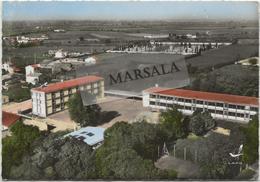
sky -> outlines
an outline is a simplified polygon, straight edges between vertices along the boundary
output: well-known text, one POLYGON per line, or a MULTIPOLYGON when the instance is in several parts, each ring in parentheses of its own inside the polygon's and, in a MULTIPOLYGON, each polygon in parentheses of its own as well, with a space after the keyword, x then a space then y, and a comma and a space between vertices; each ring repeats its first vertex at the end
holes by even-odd
POLYGON ((258 20, 258 4, 255 2, 241 2, 235 1, 231 2, 217 1, 213 2, 199 1, 196 2, 192 1, 180 1, 176 2, 172 1, 165 2, 161 1, 152 1, 148 2, 142 1, 130 1, 120 2, 116 1, 112 2, 106 1, 101 2, 99 1, 26 1, 22 2, 12 1, 4 1, 3 4, 2 9, 3 20, 13 21, 26 20, 138 20, 213 20, 228 20, 239 21, 258 20))

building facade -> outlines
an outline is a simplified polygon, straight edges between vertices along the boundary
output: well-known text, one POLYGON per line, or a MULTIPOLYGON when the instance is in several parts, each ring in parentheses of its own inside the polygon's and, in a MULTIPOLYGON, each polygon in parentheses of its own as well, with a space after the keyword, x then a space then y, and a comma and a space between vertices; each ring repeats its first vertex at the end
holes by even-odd
POLYGON ((68 108, 67 103, 70 97, 78 91, 86 91, 91 94, 95 96, 96 98, 100 98, 104 97, 104 80, 102 77, 94 76, 83 76, 85 77, 81 77, 74 79, 61 82, 50 84, 46 86, 31 89, 32 107, 32 113, 35 115, 42 117, 46 117, 51 114, 64 110, 68 108))
POLYGON ((191 115, 195 110, 200 109, 204 111, 209 111, 214 119, 237 121, 243 123, 247 123, 253 116, 257 114, 259 106, 258 98, 253 97, 241 96, 225 94, 206 92, 188 90, 180 89, 166 89, 158 87, 154 87, 143 91, 143 107, 149 107, 155 109, 165 109, 177 106, 179 111, 187 115, 191 115))
POLYGON ((34 86, 39 80, 40 75, 41 77, 41 72, 40 74, 39 70, 41 66, 40 64, 32 64, 34 65, 29 65, 25 67, 26 82, 29 83, 33 84, 34 86))

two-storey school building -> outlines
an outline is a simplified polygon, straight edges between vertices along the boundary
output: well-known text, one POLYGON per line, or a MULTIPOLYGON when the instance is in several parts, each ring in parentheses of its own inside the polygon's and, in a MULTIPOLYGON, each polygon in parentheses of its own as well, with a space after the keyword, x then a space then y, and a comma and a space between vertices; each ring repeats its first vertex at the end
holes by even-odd
POLYGON ((32 114, 35 115, 42 117, 46 117, 51 114, 67 109, 67 103, 70 97, 78 91, 86 91, 91 94, 92 94, 98 98, 103 98, 104 96, 104 80, 102 77, 94 76, 83 76, 85 77, 81 77, 61 82, 49 84, 49 85, 41 87, 31 89, 32 107, 32 114))
POLYGON ((189 90, 181 89, 167 89, 158 87, 154 87, 143 91, 143 107, 150 107, 156 109, 166 109, 177 105, 179 110, 184 114, 190 115, 197 109, 201 109, 204 111, 206 110, 210 112, 213 118, 227 120, 231 120, 246 123, 258 112, 259 105, 258 98, 254 97, 241 96, 235 95, 216 93, 189 90))

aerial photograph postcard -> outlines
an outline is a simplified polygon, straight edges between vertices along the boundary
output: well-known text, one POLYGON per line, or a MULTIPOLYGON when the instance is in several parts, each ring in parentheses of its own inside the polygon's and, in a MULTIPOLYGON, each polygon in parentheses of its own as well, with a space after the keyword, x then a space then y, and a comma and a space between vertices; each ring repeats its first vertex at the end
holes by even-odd
POLYGON ((259 174, 259 12, 259 3, 252 1, 3 1, 2 3, 1 98, 2 139, 1 144, 1 178, 6 181, 257 181, 259 174))

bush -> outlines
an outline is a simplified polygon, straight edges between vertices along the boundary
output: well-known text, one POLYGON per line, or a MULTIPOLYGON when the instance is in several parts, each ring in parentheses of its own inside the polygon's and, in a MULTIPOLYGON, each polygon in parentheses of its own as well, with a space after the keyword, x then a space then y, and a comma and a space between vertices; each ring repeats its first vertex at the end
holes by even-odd
POLYGON ((171 179, 176 179, 177 177, 177 172, 174 170, 170 170, 166 171, 168 172, 168 178, 171 179))
POLYGON ((12 101, 16 102, 20 102, 30 99, 31 97, 30 89, 28 88, 22 88, 21 85, 17 85, 17 86, 10 87, 5 93, 5 95, 9 96, 9 100, 12 101))

